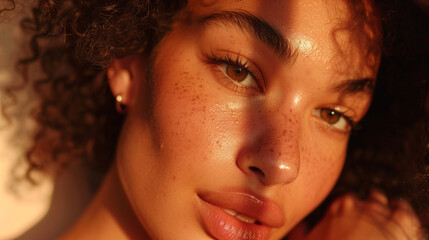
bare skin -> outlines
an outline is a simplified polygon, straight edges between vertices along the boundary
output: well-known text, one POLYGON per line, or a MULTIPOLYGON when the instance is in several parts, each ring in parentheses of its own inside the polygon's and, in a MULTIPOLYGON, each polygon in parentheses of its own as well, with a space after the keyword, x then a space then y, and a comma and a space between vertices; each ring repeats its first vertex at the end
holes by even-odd
POLYGON ((119 181, 117 171, 115 167, 112 167, 104 180, 103 184, 90 204, 78 221, 68 232, 59 238, 65 240, 80 239, 84 240, 97 239, 142 239, 146 234, 140 224, 129 204, 128 200, 125 195, 121 186, 118 185, 119 181))

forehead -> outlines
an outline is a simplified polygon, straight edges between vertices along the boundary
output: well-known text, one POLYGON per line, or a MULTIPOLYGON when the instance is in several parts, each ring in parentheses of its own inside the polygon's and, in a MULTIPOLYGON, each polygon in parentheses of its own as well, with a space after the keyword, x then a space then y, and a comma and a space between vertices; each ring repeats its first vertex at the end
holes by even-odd
POLYGON ((345 21, 349 16, 349 12, 345 3, 346 0, 272 0, 268 1, 262 0, 205 0, 201 1, 197 0, 190 0, 187 8, 190 9, 197 15, 206 15, 215 12, 229 10, 245 9, 250 12, 262 17, 268 22, 276 26, 281 32, 288 32, 290 28, 296 25, 308 26, 307 27, 312 28, 312 23, 320 23, 325 25, 345 21))
POLYGON ((323 65, 326 71, 334 71, 348 78, 365 77, 374 77, 378 64, 367 64, 370 58, 370 62, 378 62, 378 54, 367 54, 368 46, 358 39, 366 33, 357 29, 348 29, 347 25, 352 19, 352 14, 347 4, 347 0, 270 0, 269 2, 262 0, 191 0, 188 5, 185 11, 185 15, 191 19, 200 19, 215 13, 225 11, 246 11, 265 21, 279 31, 287 41, 296 54, 308 60, 316 62, 323 65))

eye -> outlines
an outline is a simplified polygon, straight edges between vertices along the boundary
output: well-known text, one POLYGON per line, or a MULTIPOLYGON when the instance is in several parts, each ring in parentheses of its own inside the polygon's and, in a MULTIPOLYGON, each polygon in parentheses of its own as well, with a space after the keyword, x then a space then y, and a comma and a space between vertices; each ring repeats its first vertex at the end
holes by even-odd
POLYGON ((255 88, 259 88, 259 87, 256 80, 246 67, 236 64, 226 63, 224 63, 220 66, 226 76, 238 83, 247 87, 255 88))
POLYGON ((348 117, 344 115, 344 113, 339 112, 335 110, 327 108, 318 108, 313 111, 313 115, 318 117, 328 124, 337 129, 343 131, 348 131, 351 127, 353 125, 353 121, 348 117))
POLYGON ((215 53, 212 51, 210 55, 207 55, 208 64, 216 67, 217 73, 219 73, 218 78, 221 84, 237 93, 247 95, 252 95, 262 93, 264 92, 264 85, 262 80, 263 78, 261 72, 258 67, 246 58, 238 54, 226 52, 215 53))

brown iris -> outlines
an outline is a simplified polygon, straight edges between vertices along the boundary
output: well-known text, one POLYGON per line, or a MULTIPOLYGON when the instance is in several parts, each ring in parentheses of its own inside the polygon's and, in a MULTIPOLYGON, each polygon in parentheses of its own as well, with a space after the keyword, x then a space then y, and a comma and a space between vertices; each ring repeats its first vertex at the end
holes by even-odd
POLYGON ((320 117, 325 121, 330 124, 334 124, 338 122, 340 120, 341 116, 340 114, 333 110, 327 109, 321 109, 320 112, 320 117))
POLYGON ((248 73, 248 71, 244 68, 238 65, 228 64, 226 67, 226 74, 232 79, 238 82, 242 82, 247 77, 248 73))

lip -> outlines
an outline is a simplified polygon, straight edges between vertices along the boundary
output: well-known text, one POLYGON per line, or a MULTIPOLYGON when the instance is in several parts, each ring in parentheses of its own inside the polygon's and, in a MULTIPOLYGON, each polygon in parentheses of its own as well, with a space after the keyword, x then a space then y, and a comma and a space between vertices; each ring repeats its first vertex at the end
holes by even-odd
POLYGON ((199 211, 205 225, 206 229, 211 235, 217 239, 226 240, 249 239, 256 240, 265 240, 269 238, 271 228, 276 228, 281 227, 284 223, 284 215, 279 206, 275 203, 269 200, 256 195, 243 192, 207 192, 198 194, 200 200, 199 211), (223 209, 233 210, 243 215, 256 219, 257 223, 247 223, 239 220, 235 217, 225 212, 223 209))

